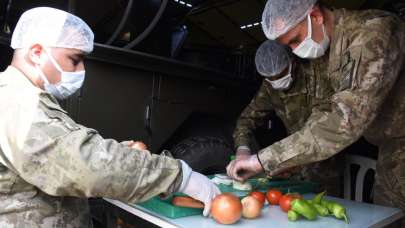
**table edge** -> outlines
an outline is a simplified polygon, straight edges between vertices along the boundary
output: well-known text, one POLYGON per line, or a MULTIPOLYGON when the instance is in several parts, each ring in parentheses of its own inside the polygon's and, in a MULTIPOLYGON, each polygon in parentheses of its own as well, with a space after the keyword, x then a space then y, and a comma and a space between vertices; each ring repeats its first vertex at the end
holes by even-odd
POLYGON ((107 198, 102 198, 106 201, 118 207, 139 217, 160 227, 175 228, 179 228, 176 225, 162 218, 156 216, 152 214, 137 207, 134 207, 126 203, 124 203, 118 200, 109 199, 107 198))

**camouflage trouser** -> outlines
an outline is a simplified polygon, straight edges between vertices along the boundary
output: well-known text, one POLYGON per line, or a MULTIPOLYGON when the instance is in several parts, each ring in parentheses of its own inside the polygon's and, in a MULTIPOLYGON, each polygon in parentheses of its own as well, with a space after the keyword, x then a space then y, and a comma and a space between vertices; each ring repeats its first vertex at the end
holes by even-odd
POLYGON ((304 168, 303 174, 305 179, 313 182, 318 183, 320 188, 319 191, 326 191, 328 196, 342 197, 343 184, 342 183, 343 179, 344 167, 344 158, 343 154, 338 154, 327 160, 315 163, 304 168))
MULTIPOLYGON (((379 157, 377 163, 376 177, 374 197, 374 203, 381 205, 389 206, 399 208, 405 213, 405 138, 400 139, 390 140, 385 142, 379 146, 379 157)), ((405 219, 402 219, 402 226, 400 227, 405 227, 405 219)))

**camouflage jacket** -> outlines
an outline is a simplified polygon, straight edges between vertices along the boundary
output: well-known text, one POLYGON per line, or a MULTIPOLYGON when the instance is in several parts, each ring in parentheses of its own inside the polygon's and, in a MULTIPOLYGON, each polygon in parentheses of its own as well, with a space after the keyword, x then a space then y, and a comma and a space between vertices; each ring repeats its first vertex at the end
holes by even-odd
POLYGON ((326 159, 341 151, 363 135, 371 142, 377 145, 386 139, 405 137, 405 72, 404 61, 405 39, 405 23, 395 16, 386 12, 374 10, 360 11, 349 11, 342 9, 333 11, 335 21, 329 55, 322 58, 328 58, 328 64, 327 77, 334 92, 330 98, 331 106, 330 111, 314 108, 303 127, 298 131, 286 138, 260 151, 258 157, 267 173, 272 175, 292 167, 326 159))
POLYGON ((296 132, 303 127, 306 121, 311 114, 313 108, 328 111, 330 110, 330 103, 329 98, 332 94, 332 90, 328 80, 326 80, 326 59, 321 58, 313 61, 309 61, 301 59, 295 59, 294 62, 293 76, 294 80, 291 88, 285 91, 273 89, 271 85, 267 80, 263 80, 261 87, 247 107, 243 111, 238 119, 235 130, 233 135, 236 148, 245 146, 250 148, 254 130, 261 125, 273 110, 283 122, 289 134, 296 132))
POLYGON ((74 122, 58 104, 54 97, 34 86, 19 70, 10 66, 0 76, 0 227, 87 227, 91 225, 86 197, 106 197, 132 203, 145 200, 161 193, 171 193, 178 189, 182 180, 181 164, 178 160, 132 149, 111 139, 103 139, 95 130, 84 127, 74 122))

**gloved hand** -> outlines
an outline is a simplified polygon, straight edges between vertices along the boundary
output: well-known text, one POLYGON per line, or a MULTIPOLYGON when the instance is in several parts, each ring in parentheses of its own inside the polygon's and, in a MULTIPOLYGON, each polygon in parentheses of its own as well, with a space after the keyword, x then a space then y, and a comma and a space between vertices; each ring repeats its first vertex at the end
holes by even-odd
POLYGON ((250 156, 243 159, 238 159, 231 161, 229 165, 227 167, 227 172, 228 176, 238 181, 242 182, 251 177, 261 172, 263 172, 263 169, 260 163, 256 154, 252 155, 250 155, 250 156))
POLYGON ((183 177, 183 181, 179 190, 179 191, 187 195, 204 203, 205 207, 203 213, 204 217, 209 215, 213 198, 221 193, 218 187, 205 176, 199 173, 193 171, 185 162, 180 160, 182 164, 183 177))

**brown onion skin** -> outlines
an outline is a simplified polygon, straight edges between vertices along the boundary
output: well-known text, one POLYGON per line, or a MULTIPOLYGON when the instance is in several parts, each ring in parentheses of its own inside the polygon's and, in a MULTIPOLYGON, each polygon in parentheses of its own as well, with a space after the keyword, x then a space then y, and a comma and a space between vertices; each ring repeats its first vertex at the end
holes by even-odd
POLYGON ((224 193, 215 197, 212 203, 211 210, 211 214, 212 216, 215 220, 216 221, 221 224, 233 224, 237 222, 241 218, 242 214, 242 204, 239 198, 234 195, 230 193, 224 193))

